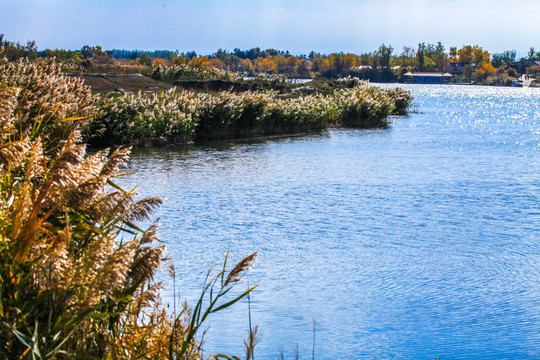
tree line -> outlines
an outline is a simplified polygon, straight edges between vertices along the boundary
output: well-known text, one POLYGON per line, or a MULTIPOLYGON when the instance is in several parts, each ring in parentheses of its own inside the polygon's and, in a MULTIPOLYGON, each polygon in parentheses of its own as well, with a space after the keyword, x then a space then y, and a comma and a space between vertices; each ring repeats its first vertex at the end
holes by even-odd
POLYGON ((220 49, 210 55, 200 55, 193 51, 184 52, 165 50, 144 51, 119 49, 103 50, 101 46, 83 46, 80 50, 48 49, 38 51, 35 41, 24 44, 7 41, 0 35, 0 50, 10 61, 21 57, 36 58, 47 58, 54 57, 58 60, 75 62, 86 68, 94 64, 120 63, 144 66, 161 65, 187 65, 194 68, 213 68, 244 73, 250 76, 261 73, 282 75, 292 78, 321 78, 334 79, 350 76, 373 81, 386 82, 402 81, 406 72, 449 72, 453 66, 460 65, 465 69, 454 80, 466 82, 473 81, 481 83, 502 83, 526 73, 536 77, 540 72, 540 53, 531 47, 526 56, 518 59, 516 50, 508 50, 501 53, 492 53, 478 45, 464 45, 460 48, 451 46, 448 51, 441 42, 434 44, 422 42, 415 47, 405 46, 399 54, 392 46, 383 44, 377 49, 371 52, 356 54, 342 52, 327 54, 323 54, 312 51, 308 54, 292 55, 289 51, 255 48, 244 50, 236 48, 231 51, 220 49))

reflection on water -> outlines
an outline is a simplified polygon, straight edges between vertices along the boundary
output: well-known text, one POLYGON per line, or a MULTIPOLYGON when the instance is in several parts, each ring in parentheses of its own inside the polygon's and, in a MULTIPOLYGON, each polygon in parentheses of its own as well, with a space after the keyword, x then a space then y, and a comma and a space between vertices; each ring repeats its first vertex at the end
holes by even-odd
MULTIPOLYGON (((229 249, 233 262, 257 250, 261 255, 249 277, 249 284, 261 284, 252 296, 252 317, 263 333, 255 355, 259 359, 276 359, 282 348, 286 358, 293 358, 297 345, 301 358, 310 358, 312 349, 311 319, 317 321, 316 359, 373 357, 384 358, 540 358, 540 204, 540 89, 517 89, 462 86, 410 86, 420 113, 394 119, 390 128, 382 130, 331 130, 322 134, 177 149, 136 150, 128 168, 136 174, 122 180, 124 186, 138 185, 143 196, 166 196, 166 202, 157 214, 161 219, 161 234, 179 274, 181 296, 192 301, 200 292, 204 276, 211 264, 219 264, 229 249)), ((242 355, 242 341, 248 334, 247 302, 213 317, 205 350, 242 355)), ((164 295, 170 300, 171 288, 169 282, 164 295)))

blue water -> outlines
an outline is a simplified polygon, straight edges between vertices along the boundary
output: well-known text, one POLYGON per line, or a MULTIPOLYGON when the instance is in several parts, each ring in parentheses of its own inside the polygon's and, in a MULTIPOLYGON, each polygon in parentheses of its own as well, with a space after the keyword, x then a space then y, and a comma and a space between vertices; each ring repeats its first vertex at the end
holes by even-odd
MULTIPOLYGON (((174 259, 181 297, 193 303, 200 291, 207 269, 213 264, 219 265, 229 249, 232 263, 257 250, 260 256, 247 278, 250 284, 260 284, 251 297, 252 322, 260 327, 262 336, 255 353, 255 359, 277 359, 282 351, 285 359, 311 359, 313 348, 312 320, 315 320, 315 359, 348 359, 363 358, 468 359, 540 358, 540 89, 410 85, 417 112, 405 117, 393 117, 389 129, 370 130, 336 129, 320 134, 253 142, 223 143, 184 149, 137 150, 128 165, 134 175, 122 181, 125 187, 138 183, 141 196, 163 196, 167 199, 156 215, 161 218, 161 238, 168 244, 168 255, 174 259)), ((226 311, 212 315, 204 349, 206 354, 221 352, 243 356, 243 340, 248 334, 248 306, 245 300, 226 311)), ((165 278, 164 301, 172 301, 172 282, 165 278)), ((240 283, 240 289, 245 290, 248 283, 240 283)))

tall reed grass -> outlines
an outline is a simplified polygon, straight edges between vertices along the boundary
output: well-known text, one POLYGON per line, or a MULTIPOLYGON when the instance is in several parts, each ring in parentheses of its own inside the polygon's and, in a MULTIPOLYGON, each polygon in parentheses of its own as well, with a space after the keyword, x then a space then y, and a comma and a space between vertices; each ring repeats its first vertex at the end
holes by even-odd
POLYGON ((405 112, 412 98, 409 92, 399 89, 386 90, 371 85, 367 82, 356 79, 345 79, 352 88, 340 88, 327 95, 317 94, 284 97, 273 91, 248 91, 240 93, 222 92, 211 94, 172 90, 155 94, 140 93, 136 94, 113 95, 102 101, 101 111, 92 125, 90 134, 100 134, 89 140, 98 145, 129 144, 148 146, 179 143, 198 140, 226 139, 281 134, 287 134, 317 131, 333 126, 369 127, 386 126, 388 116, 394 112, 401 113, 405 112))
POLYGON ((88 116, 74 117, 77 112, 92 114, 95 100, 89 89, 79 81, 62 76, 54 63, 31 63, 21 61, 14 63, 1 62, 0 85, 0 359, 202 359, 197 333, 210 314, 232 305, 251 292, 253 286, 237 297, 228 293, 254 261, 256 254, 249 256, 228 272, 226 266, 216 275, 209 274, 203 293, 193 309, 184 306, 179 314, 171 314, 162 303, 160 297, 161 284, 153 279, 163 261, 164 247, 157 242, 157 223, 142 229, 138 223, 149 218, 152 212, 162 201, 158 198, 137 199, 135 190, 124 190, 114 183, 115 178, 123 175, 119 168, 129 157, 129 148, 105 149, 88 155, 80 131, 91 122, 88 116))
POLYGON ((36 62, 25 59, 10 62, 0 57, 0 84, 8 84, 19 89, 16 99, 16 107, 15 111, 23 127, 28 128, 38 119, 47 119, 54 120, 41 130, 51 132, 47 135, 63 138, 76 127, 80 126, 82 122, 57 122, 56 120, 72 117, 79 117, 90 116, 95 114, 98 97, 92 94, 91 89, 83 84, 83 80, 75 77, 67 77, 62 74, 61 66, 52 59, 36 62))
POLYGON ((160 81, 172 82, 180 80, 186 81, 197 80, 214 80, 237 81, 242 80, 244 74, 218 69, 213 67, 207 68, 194 68, 184 64, 180 65, 166 66, 160 65, 153 67, 152 71, 150 75, 153 79, 160 81))

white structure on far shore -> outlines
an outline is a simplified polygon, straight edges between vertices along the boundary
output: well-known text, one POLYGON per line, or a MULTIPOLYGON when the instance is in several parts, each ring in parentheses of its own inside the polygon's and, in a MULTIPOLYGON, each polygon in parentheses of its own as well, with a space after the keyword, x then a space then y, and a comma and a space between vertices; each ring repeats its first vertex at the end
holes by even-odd
POLYGON ((518 79, 518 83, 522 85, 524 87, 530 87, 532 82, 536 80, 535 78, 531 78, 529 75, 525 74, 524 74, 518 79))

